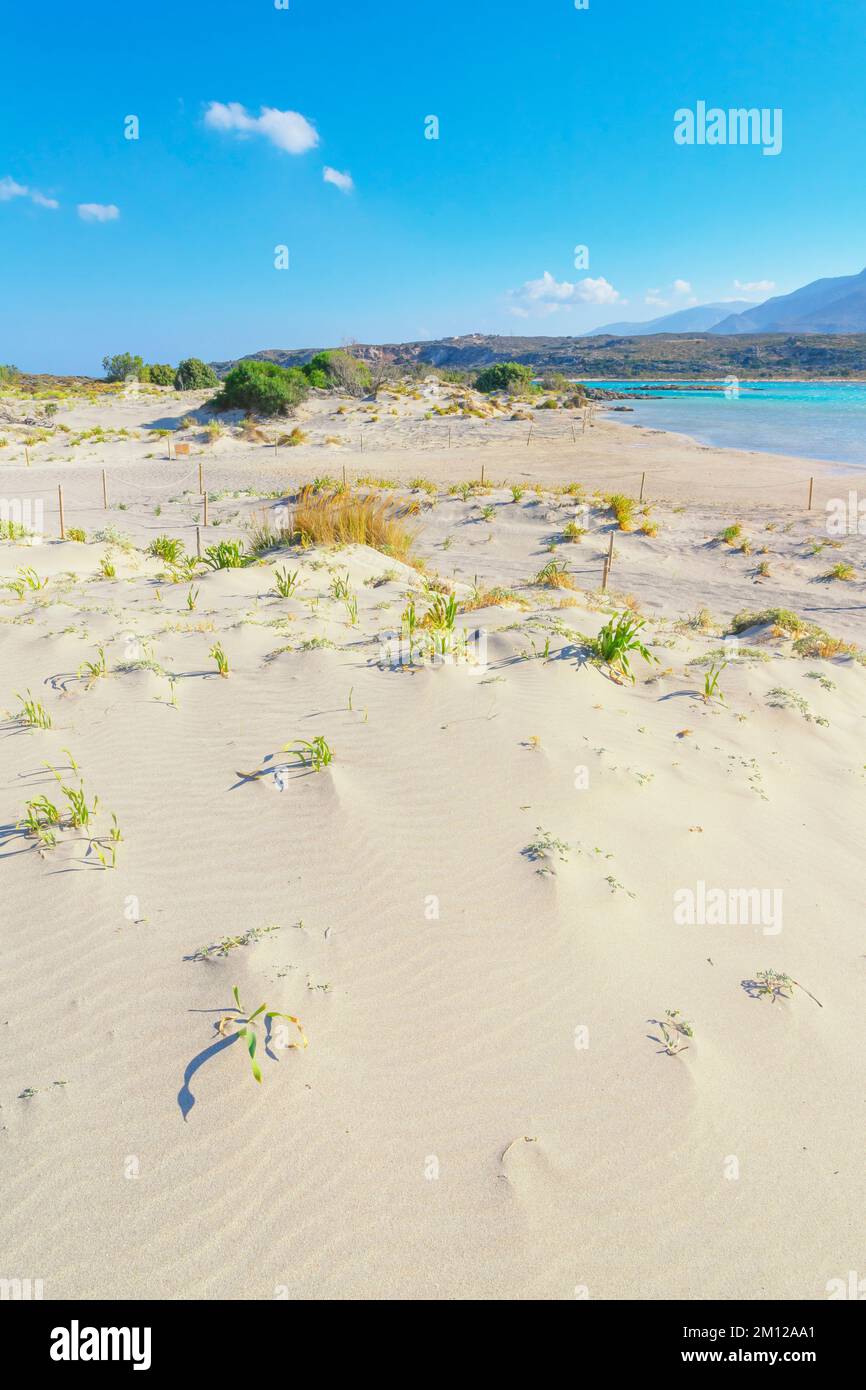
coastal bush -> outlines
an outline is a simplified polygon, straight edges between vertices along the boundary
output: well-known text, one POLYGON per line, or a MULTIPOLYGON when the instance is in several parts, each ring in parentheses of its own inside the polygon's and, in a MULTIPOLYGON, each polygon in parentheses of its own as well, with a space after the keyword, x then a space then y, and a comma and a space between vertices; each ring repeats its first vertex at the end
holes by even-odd
POLYGON ((212 404, 218 410, 240 408, 266 416, 286 415, 307 396, 309 386, 305 373, 299 368, 284 368, 275 363, 255 360, 239 362, 225 377, 221 391, 212 404))
POLYGON ((625 611, 613 619, 600 630, 594 642, 595 656, 611 669, 619 670, 628 680, 635 681, 630 669, 629 656, 630 652, 636 652, 647 662, 651 664, 655 659, 640 639, 639 632, 645 625, 645 620, 637 617, 632 613, 625 611))
POLYGON ((497 363, 486 368, 479 374, 474 383, 475 389, 487 393, 502 391, 526 390, 532 383, 532 367, 514 362, 497 363))
POLYGON ((177 390, 194 390, 203 389, 219 385, 219 381, 214 370, 197 357, 183 360, 179 363, 173 384, 177 390))
POLYGON ((143 380, 159 385, 171 387, 175 385, 176 369, 169 364, 161 364, 155 363, 145 365, 143 380))
POLYGON ((369 389, 372 383, 372 375, 367 363, 355 358, 343 348, 318 352, 302 370, 310 385, 341 390, 350 394, 360 395, 369 389))
POLYGON ((134 377, 139 380, 143 380, 144 366, 143 358, 139 355, 134 355, 128 352, 111 355, 105 355, 102 364, 106 380, 110 382, 124 381, 129 377, 134 377))

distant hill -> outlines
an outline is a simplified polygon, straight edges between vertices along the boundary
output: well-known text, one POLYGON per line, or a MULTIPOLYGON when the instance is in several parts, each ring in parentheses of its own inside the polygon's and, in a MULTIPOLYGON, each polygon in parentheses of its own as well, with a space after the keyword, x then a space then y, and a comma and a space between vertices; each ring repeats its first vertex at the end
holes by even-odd
POLYGON ((724 319, 755 307, 752 301, 741 300, 695 306, 644 322, 619 322, 591 330, 587 336, 603 335, 632 336, 641 336, 658 333, 707 332, 724 319))
POLYGON ((761 305, 753 306, 742 312, 729 314, 709 330, 719 335, 770 333, 804 333, 833 334, 866 332, 866 269, 856 275, 828 278, 817 280, 787 295, 773 297, 761 305))
MULTIPOLYGON (((398 344, 351 344, 351 352, 366 361, 393 364, 409 371, 422 371, 426 367, 458 368, 472 373, 495 362, 516 361, 532 366, 536 372, 554 371, 578 378, 637 379, 643 378, 716 379, 730 374, 753 378, 866 377, 866 334, 831 335, 809 330, 793 334, 656 333, 651 335, 572 337, 472 335, 398 344)), ((250 358, 292 366, 308 361, 322 347, 302 349, 269 349, 246 355, 250 358)), ((231 368, 233 360, 211 363, 220 376, 231 368)))

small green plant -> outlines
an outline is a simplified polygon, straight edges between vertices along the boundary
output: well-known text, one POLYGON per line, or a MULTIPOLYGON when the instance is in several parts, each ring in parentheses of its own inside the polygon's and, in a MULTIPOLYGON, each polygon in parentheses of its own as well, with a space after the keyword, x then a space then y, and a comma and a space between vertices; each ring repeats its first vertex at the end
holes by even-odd
POLYGON ((719 533, 717 539, 721 542, 733 547, 741 539, 743 532, 741 524, 737 523, 728 526, 719 533))
POLYGON ((756 972, 755 981, 746 982, 747 987, 757 998, 769 998, 773 1004, 780 998, 792 998, 794 988, 799 988, 811 998, 818 1006, 823 1008, 821 1002, 798 982, 785 973, 768 969, 756 972))
POLYGON ((848 582, 853 581, 856 576, 856 571, 850 563, 839 561, 830 570, 825 577, 828 580, 838 580, 848 582))
POLYGON ((240 541, 221 541, 215 545, 207 547, 203 559, 203 563, 212 570, 219 570, 246 567, 256 558, 245 553, 243 545, 240 541))
POLYGON ((28 689, 26 698, 16 692, 16 696, 21 702, 21 708, 16 718, 32 728, 48 729, 52 727, 52 720, 50 715, 45 709, 42 703, 32 697, 32 693, 28 689))
POLYGON ((19 582, 23 585, 25 589, 35 592, 44 590, 48 584, 48 579, 42 579, 32 567, 19 567, 17 572, 19 582))
POLYGON ((717 697, 724 703, 724 696, 718 686, 720 676, 728 663, 723 661, 718 663, 714 662, 704 676, 704 687, 703 698, 706 703, 717 697))
POLYGON ((99 679, 108 676, 108 671, 104 649, 101 645, 96 648, 97 655, 95 661, 85 661, 78 669, 78 676, 85 679, 88 689, 99 679))
POLYGON ((521 500, 525 493, 525 488, 521 485, 511 485, 510 489, 513 502, 517 503, 521 500))
POLYGON ((575 586, 564 562, 551 560, 536 574, 533 582, 538 585, 550 588, 561 588, 573 590, 575 586))
POLYGON ((572 520, 567 523, 563 529, 562 535, 564 540, 576 543, 580 542, 583 536, 587 534, 587 528, 581 526, 576 522, 572 520))
POLYGON ((613 671, 620 671, 628 680, 635 681, 630 669, 629 654, 636 651, 648 664, 656 660, 637 635, 645 625, 645 620, 626 610, 613 619, 600 630, 594 642, 595 656, 613 671))
POLYGON ((104 555, 100 561, 99 571, 103 578, 111 580, 116 579, 116 567, 108 556, 104 555))
POLYGON ((83 529, 74 527, 66 528, 65 536, 67 540, 79 543, 86 543, 87 538, 86 533, 83 529))
POLYGON ((674 1056, 687 1049, 688 1045, 683 1039, 694 1037, 693 1026, 686 1020, 681 1017, 679 1010, 666 1010, 665 1019, 657 1021, 662 1034, 665 1052, 670 1056, 674 1056))
POLYGON ((228 678, 230 671, 228 659, 220 643, 216 643, 210 648, 209 657, 215 661, 220 677, 228 678))
POLYGON ((319 735, 310 740, 302 740, 295 746, 285 745, 281 751, 290 752, 305 766, 310 766, 315 772, 319 772, 333 761, 334 753, 323 736, 319 735))
POLYGON ((186 600, 187 607, 189 611, 194 611, 197 605, 199 594, 199 587, 190 586, 186 600))
POLYGON ((351 595, 344 600, 350 627, 354 627, 358 625, 358 603, 356 595, 351 595))
POLYGON ((275 587, 279 596, 283 598, 291 598, 297 586, 299 575, 299 570, 290 571, 283 567, 275 570, 274 579, 275 587))
POLYGON ((568 844, 540 826, 536 826, 537 837, 524 848, 523 854, 532 861, 542 861, 536 872, 543 874, 556 874, 551 862, 555 856, 562 862, 568 862, 570 848, 568 844))
POLYGON ((341 600, 348 599, 351 593, 348 571, 344 577, 336 576, 332 579, 331 588, 331 594, 334 599, 341 600))
POLYGON ((294 1048, 307 1048, 308 1042, 302 1025, 296 1016, 270 1009, 264 1002, 252 1013, 248 1014, 240 1003, 238 986, 234 986, 232 991, 235 1002, 235 1014, 223 1016, 217 1025, 217 1030, 223 1038, 228 1035, 227 1030, 231 1027, 238 1029, 234 1035, 245 1041, 250 1060, 253 1076, 257 1083, 261 1084, 262 1080, 261 1070, 256 1060, 258 1041, 258 1025, 257 1020, 261 1019, 268 1030, 272 1019, 277 1018, 293 1023, 300 1033, 300 1041, 288 1045, 294 1048))
POLYGON ((148 554, 161 559, 168 564, 175 565, 180 564, 185 549, 183 541, 178 538, 173 538, 166 535, 161 535, 153 540, 148 547, 148 554))

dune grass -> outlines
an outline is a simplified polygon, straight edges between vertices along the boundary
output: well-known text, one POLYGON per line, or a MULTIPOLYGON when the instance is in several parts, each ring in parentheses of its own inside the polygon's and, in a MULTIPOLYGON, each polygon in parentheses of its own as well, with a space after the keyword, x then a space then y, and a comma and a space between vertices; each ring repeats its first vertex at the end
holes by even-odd
POLYGON ((412 549, 417 533, 410 530, 402 521, 403 507, 396 499, 379 497, 371 494, 360 496, 335 492, 316 493, 309 486, 300 491, 296 500, 291 527, 292 539, 305 546, 363 544, 408 563, 413 563, 412 549))

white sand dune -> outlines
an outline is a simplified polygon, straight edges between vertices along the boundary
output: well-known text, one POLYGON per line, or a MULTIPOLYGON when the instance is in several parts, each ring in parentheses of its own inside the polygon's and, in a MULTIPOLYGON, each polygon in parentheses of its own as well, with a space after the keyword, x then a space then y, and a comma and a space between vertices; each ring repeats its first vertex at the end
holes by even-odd
POLYGON ((0 1277, 42 1278, 47 1298, 825 1298, 827 1282, 862 1264, 863 1008, 866 968, 860 919, 866 670, 856 651, 795 638, 760 617, 720 676, 723 699, 703 700, 704 675, 739 612, 789 608, 846 644, 864 645, 864 537, 825 547, 824 503, 853 484, 824 465, 719 452, 599 420, 583 437, 579 416, 557 419, 547 442, 521 445, 507 435, 522 422, 451 419, 452 449, 422 447, 429 397, 365 426, 364 457, 333 400, 304 407, 310 442, 291 451, 224 437, 175 461, 143 433, 150 422, 184 416, 201 397, 80 404, 62 417, 75 430, 120 426, 143 434, 66 449, 42 444, 25 469, 17 440, 0 453, 0 494, 19 500, 44 490, 45 542, 0 541, 0 581, 31 565, 48 587, 1 595, 0 866, 2 885, 0 1040, 0 1277), (298 483, 323 474, 432 480, 432 491, 411 493, 429 585, 513 591, 458 617, 458 628, 487 633, 486 664, 395 665, 382 635, 398 629, 408 595, 423 614, 429 603, 420 571, 366 547, 272 551, 250 568, 210 572, 176 585, 145 547, 157 535, 179 536, 194 553, 199 457, 211 496, 203 546, 246 535, 247 523, 287 504, 298 483), (674 895, 698 886, 782 891, 781 921, 679 925, 674 895), (300 1017, 310 1046, 259 1050, 263 1084, 255 1084, 242 1040, 216 1031, 237 986, 245 1008, 268 1007, 300 1017), (27 801, 77 783, 70 752, 96 811, 94 826, 44 850, 15 826, 27 801), (644 616, 653 665, 633 659, 634 684, 616 682, 590 655, 589 640, 628 599, 644 616), (613 518, 592 490, 635 492, 646 470, 658 535, 618 531, 608 595, 599 592, 613 518), (678 1008, 694 1028, 686 1050, 667 1056, 656 1021, 678 1008), (743 985, 771 967, 804 986, 773 1003, 743 985), (315 773, 282 749, 323 735, 335 761, 315 773), (56 483, 63 483, 67 526, 85 528, 87 543, 54 540, 56 483), (567 564, 575 589, 544 589, 531 581, 551 558, 567 564), (105 843, 114 811, 122 833, 115 869, 102 867, 88 838, 105 843), (28 729, 15 714, 27 690, 45 705, 53 726, 28 729), (222 956, 193 959, 199 949, 254 930, 262 934, 222 956), (482 461, 493 490, 462 497, 447 485, 478 476, 482 461), (356 626, 331 585, 344 576, 359 606, 356 626), (733 522, 751 539, 746 552, 715 540, 733 522), (78 669, 103 647, 108 674, 90 681, 78 669), (275 570, 299 571, 292 598, 276 595, 275 570), (838 560, 854 565, 852 582, 823 578, 838 560), (575 515, 588 529, 577 545, 560 540, 575 515), (584 482, 588 511, 555 484, 584 482), (231 667, 222 680, 208 651, 219 641, 231 667), (110 511, 102 510, 101 468, 109 473, 110 511), (800 483, 816 476, 812 513, 800 483), (345 428, 344 448, 318 441, 345 428))

